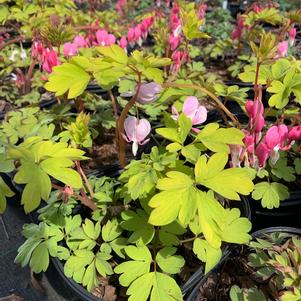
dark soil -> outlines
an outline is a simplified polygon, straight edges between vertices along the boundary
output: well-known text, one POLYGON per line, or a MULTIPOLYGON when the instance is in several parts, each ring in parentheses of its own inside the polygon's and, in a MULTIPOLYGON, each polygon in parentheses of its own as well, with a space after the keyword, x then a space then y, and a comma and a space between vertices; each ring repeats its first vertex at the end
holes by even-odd
POLYGON ((204 284, 200 286, 198 293, 194 301, 231 301, 229 296, 232 285, 236 285, 243 289, 255 288, 263 292, 267 301, 273 301, 278 300, 279 293, 273 287, 272 282, 267 279, 259 278, 256 274, 256 270, 249 266, 247 257, 250 253, 250 249, 242 246, 240 254, 231 257, 226 260, 217 271, 210 273, 204 284))

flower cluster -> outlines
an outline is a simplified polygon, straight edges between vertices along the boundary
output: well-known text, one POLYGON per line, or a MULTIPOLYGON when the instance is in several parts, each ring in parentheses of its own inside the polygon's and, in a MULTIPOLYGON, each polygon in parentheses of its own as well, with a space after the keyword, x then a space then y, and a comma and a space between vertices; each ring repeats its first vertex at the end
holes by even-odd
POLYGON ((37 41, 34 41, 32 47, 32 57, 38 61, 39 61, 42 66, 42 68, 45 72, 50 73, 52 72, 52 68, 60 64, 61 63, 58 57, 58 55, 56 51, 51 47, 52 48, 47 47, 45 48, 41 42, 37 41))
POLYGON ((245 105, 247 114, 249 117, 249 130, 244 130, 245 136, 243 140, 245 146, 231 146, 232 166, 236 167, 240 166, 242 161, 244 161, 245 165, 257 168, 264 168, 268 159, 271 159, 272 164, 276 164, 280 156, 279 154, 279 150, 288 151, 297 140, 301 140, 301 126, 294 126, 290 127, 284 124, 274 125, 269 128, 263 136, 262 131, 265 125, 263 104, 258 100, 253 101, 249 100, 245 105))
POLYGON ((73 42, 68 42, 64 44, 63 49, 63 55, 67 57, 76 55, 78 53, 78 49, 80 48, 87 47, 88 45, 88 43, 83 36, 79 35, 78 35, 74 38, 73 42))
MULTIPOLYGON (((138 44, 140 46, 142 45, 143 39, 144 41, 147 37, 152 26, 154 21, 154 16, 146 18, 140 23, 139 23, 134 27, 132 27, 128 30, 127 37, 128 42, 131 46, 132 47, 136 44, 138 44)), ((124 41, 127 39, 125 37, 121 37, 123 38, 123 42, 124 41)), ((123 46, 121 45, 120 45, 121 47, 123 46)))

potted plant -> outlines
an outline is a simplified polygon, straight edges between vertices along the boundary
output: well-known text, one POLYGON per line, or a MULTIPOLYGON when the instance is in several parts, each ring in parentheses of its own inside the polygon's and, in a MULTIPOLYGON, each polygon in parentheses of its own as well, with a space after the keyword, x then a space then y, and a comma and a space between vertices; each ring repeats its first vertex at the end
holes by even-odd
POLYGON ((224 261, 217 270, 204 277, 199 288, 195 290, 187 300, 189 301, 200 300, 217 300, 217 296, 216 291, 225 300, 229 300, 233 301, 240 300, 300 300, 300 290, 298 270, 300 258, 300 229, 287 227, 272 227, 259 230, 253 234, 253 240, 245 247, 235 252, 224 261))
MULTIPOLYGON (((252 177, 246 168, 224 168, 228 160, 229 142, 242 144, 243 132, 233 128, 219 128, 217 124, 207 124, 189 145, 185 143, 193 125, 193 119, 182 113, 177 116, 177 122, 170 119, 167 127, 157 129, 157 132, 172 142, 165 148, 159 149, 154 147, 150 155, 143 155, 142 160, 132 161, 118 179, 107 177, 90 177, 82 193, 73 189, 53 184, 56 189, 49 200, 47 206, 39 210, 40 225, 33 224, 24 226, 24 234, 27 240, 20 248, 16 261, 24 265, 28 263, 35 272, 46 271, 50 256, 58 258, 62 263, 56 263, 62 272, 63 264, 65 277, 71 278, 95 294, 94 290, 101 282, 101 277, 108 277, 109 286, 114 285, 117 296, 123 296, 124 292, 116 280, 116 274, 120 274, 119 283, 124 287, 128 287, 126 295, 146 301, 150 296, 156 300, 171 298, 182 300, 181 290, 171 275, 180 274, 176 278, 181 283, 181 270, 185 263, 184 257, 179 255, 193 252, 200 260, 206 262, 206 272, 216 265, 222 255, 221 242, 242 243, 248 241, 251 225, 247 218, 240 217, 239 209, 232 208, 233 203, 228 203, 227 199, 240 200, 238 193, 248 195, 253 189, 252 177), (78 202, 85 205, 83 194, 93 202, 95 209, 78 206, 78 202), (234 233, 231 229, 238 227, 242 231, 234 233), (137 288, 145 286, 143 290, 137 288), (221 197, 218 202, 217 195, 221 197)), ((194 98, 186 101, 197 101, 194 98)), ((195 265, 193 258, 190 264, 195 265)), ((99 296, 106 299, 105 295, 99 296)))

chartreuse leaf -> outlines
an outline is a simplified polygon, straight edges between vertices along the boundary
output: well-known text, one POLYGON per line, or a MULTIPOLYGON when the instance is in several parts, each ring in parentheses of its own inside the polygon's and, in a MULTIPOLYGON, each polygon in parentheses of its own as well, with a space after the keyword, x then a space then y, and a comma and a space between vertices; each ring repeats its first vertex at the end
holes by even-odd
POLYGON ((111 258, 110 254, 103 253, 99 251, 95 254, 93 251, 84 249, 80 250, 75 250, 73 254, 69 258, 66 262, 64 266, 64 272, 67 277, 71 277, 77 282, 88 288, 86 289, 91 292, 94 287, 98 285, 99 281, 97 277, 97 271, 103 278, 114 273, 111 266, 107 261, 111 258))
POLYGON ((167 172, 167 177, 159 180, 158 179, 157 188, 162 191, 151 198, 149 205, 153 209, 149 218, 149 223, 156 225, 166 225, 172 222, 178 218, 181 224, 187 224, 195 213, 197 204, 197 190, 194 186, 194 182, 191 177, 183 173, 176 171, 167 172))
POLYGON ((193 251, 201 261, 206 262, 205 269, 205 274, 207 274, 211 269, 215 267, 215 266, 220 260, 222 256, 222 252, 220 248, 213 248, 207 241, 203 239, 198 238, 194 240, 193 247, 193 251))
POLYGON ((29 212, 35 209, 39 206, 41 199, 46 201, 49 197, 51 189, 51 185, 50 176, 74 188, 82 188, 82 183, 81 176, 74 170, 72 168, 74 164, 72 160, 80 160, 85 159, 83 151, 76 149, 69 148, 67 144, 61 142, 57 143, 50 141, 44 141, 38 137, 32 137, 26 139, 24 142, 17 146, 10 146, 8 149, 8 155, 9 159, 19 160, 20 165, 14 178, 14 181, 18 184, 26 184, 22 194, 21 202, 24 206, 25 212, 29 212))
POLYGON ((274 182, 274 183, 265 182, 261 182, 257 184, 256 184, 254 190, 252 194, 252 198, 255 200, 261 200, 261 203, 264 208, 272 209, 274 208, 278 208, 281 200, 285 200, 289 197, 289 193, 288 188, 284 185, 283 184, 274 182))
POLYGON ((152 260, 152 257, 150 252, 146 246, 141 246, 137 247, 133 246, 129 246, 125 247, 126 254, 133 260, 125 262, 118 265, 114 270, 116 274, 123 274, 119 277, 119 281, 121 285, 126 287, 130 285, 134 280, 143 275, 149 273, 152 260))
MULTIPOLYGON (((247 65, 244 67, 244 71, 241 73, 240 73, 238 77, 244 82, 250 83, 254 83, 255 82, 256 72, 256 64, 250 64, 252 65, 247 65)), ((258 79, 258 83, 264 85, 266 84, 268 79, 271 78, 271 74, 270 65, 261 65, 259 71, 258 79)))
POLYGON ((53 71, 49 77, 48 81, 45 85, 46 89, 51 92, 55 92, 56 96, 60 96, 68 91, 68 99, 74 98, 82 94, 86 88, 90 80, 90 76, 80 65, 75 63, 71 61, 70 63, 64 63, 60 65, 53 68, 53 71))
POLYGON ((301 74, 296 72, 296 68, 290 68, 288 72, 285 75, 283 79, 274 80, 272 81, 270 86, 267 90, 268 92, 273 93, 269 100, 269 104, 271 107, 275 106, 276 108, 281 109, 285 107, 288 104, 291 93, 294 93, 297 98, 298 98, 299 102, 301 101, 301 74))
POLYGON ((103 55, 106 60, 110 62, 115 62, 124 65, 126 65, 128 61, 128 58, 124 50, 119 46, 114 44, 108 47, 97 47, 98 52, 103 55))
POLYGON ((173 255, 176 253, 177 249, 174 247, 165 247, 159 251, 156 256, 156 261, 163 272, 170 274, 175 274, 179 273, 181 269, 184 265, 185 261, 183 257, 179 255, 173 255))
POLYGON ((162 128, 156 129, 156 132, 160 135, 169 140, 181 144, 179 145, 183 145, 187 137, 190 132, 192 127, 192 123, 190 118, 188 118, 185 114, 181 113, 178 119, 178 128, 162 128))
POLYGON ((0 214, 4 213, 4 212, 6 208, 6 199, 7 197, 11 197, 15 194, 14 193, 4 181, 1 176, 0 179, 0 214))
POLYGON ((219 128, 219 125, 216 123, 211 123, 206 125, 198 135, 195 140, 201 142, 210 150, 216 152, 221 152, 230 153, 229 144, 239 145, 243 145, 243 140, 244 136, 243 132, 237 129, 233 128, 219 128))
POLYGON ((195 8, 191 6, 187 5, 181 7, 181 9, 180 13, 182 24, 182 30, 185 36, 188 40, 191 40, 197 38, 208 38, 210 37, 206 34, 200 31, 200 29, 203 23, 204 23, 204 19, 201 19, 197 16, 195 8))
POLYGON ((159 238, 162 243, 166 246, 171 246, 175 245, 175 246, 180 244, 180 242, 178 236, 184 234, 186 231, 187 230, 176 221, 164 226, 160 227, 159 234, 159 238))
POLYGON ((138 208, 136 212, 130 210, 122 212, 121 216, 122 216, 123 221, 121 223, 121 227, 126 230, 133 232, 129 238, 130 239, 128 239, 130 243, 135 243, 139 246, 140 245, 146 245, 150 243, 154 236, 155 232, 154 226, 148 223, 148 220, 149 216, 143 210, 139 209, 138 208))
POLYGON ((228 161, 228 155, 225 153, 217 153, 212 155, 208 161, 205 155, 201 156, 195 166, 195 174, 197 183, 203 185, 212 190, 227 198, 234 200, 240 200, 238 193, 245 195, 247 195, 254 189, 254 185, 247 170, 243 168, 232 168, 224 169, 224 168, 228 161))
POLYGON ((181 291, 175 280, 169 276, 165 274, 157 272, 152 272, 144 275, 135 280, 131 285, 127 291, 127 294, 130 295, 128 301, 148 301, 146 300, 155 301, 181 301, 183 300, 181 291))
POLYGON ((63 240, 64 236, 63 232, 58 226, 52 225, 48 225, 45 223, 41 223, 38 225, 34 224, 30 224, 24 225, 23 230, 23 235, 28 239, 18 248, 18 254, 15 260, 16 263, 20 263, 23 267, 28 264, 34 272, 39 273, 47 270, 49 263, 49 256, 59 257, 62 260, 66 260, 69 256, 69 251, 65 248, 58 245, 59 241, 63 240))
POLYGON ((213 197, 213 193, 209 191, 209 193, 199 192, 198 196, 199 196, 198 208, 199 224, 206 240, 210 245, 216 249, 221 248, 221 242, 224 241, 231 243, 246 243, 250 238, 248 233, 251 228, 251 224, 247 218, 240 217, 240 213, 238 209, 226 209, 213 197))

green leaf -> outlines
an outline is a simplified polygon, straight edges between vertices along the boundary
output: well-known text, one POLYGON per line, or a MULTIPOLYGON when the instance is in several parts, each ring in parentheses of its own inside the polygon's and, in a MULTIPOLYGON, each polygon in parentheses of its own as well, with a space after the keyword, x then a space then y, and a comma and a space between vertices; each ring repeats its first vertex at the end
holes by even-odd
POLYGON ((211 123, 206 125, 202 131, 196 136, 196 141, 200 141, 210 150, 215 152, 219 152, 230 153, 229 145, 243 145, 242 139, 244 138, 243 132, 237 129, 233 128, 219 128, 219 125, 216 123, 211 123))
POLYGON ((175 274, 179 273, 181 269, 184 265, 185 261, 183 257, 178 255, 173 255, 176 253, 177 249, 173 247, 165 247, 158 252, 156 256, 156 261, 163 272, 170 274, 175 274))
POLYGON ((292 182, 296 180, 296 178, 294 174, 295 173, 295 169, 293 167, 289 166, 288 167, 288 162, 287 158, 281 157, 276 163, 275 165, 271 164, 270 164, 272 168, 271 170, 272 174, 273 174, 280 179, 282 179, 286 181, 287 182, 292 182))
POLYGON ((294 162, 296 173, 300 175, 301 173, 301 160, 300 158, 296 158, 294 161, 294 162))
POLYGON ((84 232, 87 236, 93 240, 97 240, 99 238, 100 232, 100 224, 98 221, 94 226, 94 223, 90 220, 87 218, 86 217, 85 222, 82 226, 84 232))
POLYGON ((127 295, 130 295, 128 301, 148 301, 146 300, 155 301, 181 301, 183 300, 181 291, 174 279, 167 275, 157 272, 152 272, 144 275, 135 280, 131 285, 127 291, 127 295))
POLYGON ((116 218, 115 218, 111 220, 108 220, 106 224, 102 227, 102 237, 105 242, 110 242, 114 240, 118 237, 119 237, 122 232, 122 231, 119 226, 119 224, 116 218))
POLYGON ((111 265, 106 261, 109 260, 111 257, 111 255, 99 252, 96 254, 95 261, 95 266, 98 272, 101 276, 105 277, 108 275, 112 275, 113 273, 113 271, 111 265))
POLYGON ((70 168, 73 164, 74 163, 70 160, 65 158, 49 158, 40 163, 41 168, 48 174, 67 185, 72 187, 78 189, 82 187, 82 180, 80 174, 76 171, 70 168))
POLYGON ((14 196, 14 193, 4 181, 1 176, 0 178, 0 214, 4 213, 4 212, 6 208, 6 197, 10 197, 14 196))
POLYGON ((110 59, 111 62, 115 62, 119 63, 123 65, 126 65, 128 61, 128 58, 124 50, 119 46, 114 44, 110 46, 98 47, 97 48, 98 52, 104 56, 105 58, 110 59))
POLYGON ((203 239, 198 238, 194 240, 193 247, 193 251, 197 256, 200 260, 206 263, 205 268, 205 274, 207 274, 210 270, 214 268, 220 260, 222 256, 222 252, 220 248, 213 248, 207 241, 203 239))
POLYGON ((90 80, 89 74, 82 68, 79 65, 70 63, 63 63, 62 65, 54 67, 52 73, 49 77, 48 81, 45 85, 46 89, 51 92, 55 92, 56 96, 60 96, 68 91, 68 99, 74 98, 82 94, 86 88, 90 80))
POLYGON ((149 216, 143 210, 139 209, 138 208, 136 212, 130 210, 123 212, 122 213, 122 217, 123 221, 121 223, 121 227, 126 230, 133 232, 130 236, 129 238, 129 242, 131 243, 135 243, 139 246, 140 245, 146 245, 151 242, 155 234, 155 230, 153 226, 154 225, 149 224, 148 221, 149 216))
POLYGON ((49 255, 47 246, 46 242, 43 242, 39 244, 34 250, 31 257, 30 264, 31 268, 37 273, 39 273, 43 271, 45 272, 47 270, 49 263, 49 255))
POLYGON ((218 153, 213 155, 212 155, 208 161, 205 155, 201 156, 195 166, 195 174, 197 183, 205 186, 213 190, 223 196, 230 199, 235 200, 240 200, 238 193, 245 195, 247 195, 254 189, 254 185, 247 170, 243 168, 233 168, 223 169, 227 163, 228 159, 228 155, 225 153, 218 153))
POLYGON ((206 240, 213 248, 217 249, 221 247, 221 242, 224 241, 232 243, 245 243, 249 241, 250 237, 248 233, 251 229, 251 225, 250 221, 246 218, 240 217, 240 213, 238 209, 227 209, 223 208, 219 202, 213 197, 213 193, 209 191, 208 193, 199 192, 198 212, 199 218, 199 223, 201 227, 203 233, 206 240))
POLYGON ((150 252, 146 246, 134 247, 136 246, 126 246, 125 249, 126 254, 133 260, 121 263, 113 270, 118 274, 123 274, 119 277, 119 281, 122 286, 129 286, 134 280, 143 275, 149 273, 152 260, 152 257, 150 252))
POLYGON ((264 208, 272 209, 274 208, 278 208, 280 205, 280 201, 282 200, 286 200, 289 196, 288 188, 284 185, 279 183, 259 182, 261 183, 256 184, 254 190, 252 194, 252 198, 255 200, 261 200, 261 203, 264 208))
POLYGON ((239 209, 235 208, 231 209, 227 209, 224 211, 224 215, 220 227, 222 229, 222 233, 221 237, 223 241, 231 243, 235 243, 242 244, 247 243, 251 238, 251 237, 248 233, 251 229, 252 225, 250 221, 246 218, 244 217, 240 217, 240 213, 239 209))
POLYGON ((37 208, 40 203, 41 198, 46 201, 49 197, 51 190, 51 182, 48 175, 37 165, 33 163, 29 162, 23 162, 19 169, 14 177, 14 181, 18 184, 26 184, 22 194, 21 202, 24 206, 24 209, 26 213, 30 212, 37 208))
POLYGON ((186 231, 186 229, 180 225, 177 221, 174 222, 165 226, 160 227, 159 234, 159 238, 162 243, 166 246, 179 245, 180 243, 178 236, 184 234, 186 231))
POLYGON ((163 191, 153 196, 149 203, 150 207, 154 208, 150 215, 149 222, 154 225, 166 225, 179 218, 180 223, 187 224, 193 216, 196 210, 197 201, 196 194, 197 189, 194 186, 193 180, 185 174, 175 171, 167 172, 167 178, 159 179, 157 184, 157 188, 163 191))
POLYGON ((134 175, 131 176, 128 181, 127 186, 130 194, 134 201, 140 197, 146 196, 150 191, 154 188, 158 178, 156 171, 152 169, 150 165, 148 167, 134 175))

